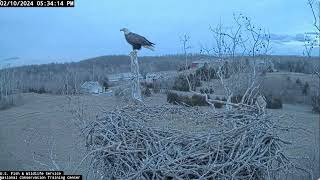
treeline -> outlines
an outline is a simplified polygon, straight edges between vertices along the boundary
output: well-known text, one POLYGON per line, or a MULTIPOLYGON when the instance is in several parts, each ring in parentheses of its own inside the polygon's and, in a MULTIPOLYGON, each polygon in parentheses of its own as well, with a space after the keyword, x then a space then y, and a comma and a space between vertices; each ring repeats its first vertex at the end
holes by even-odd
POLYGON ((311 74, 314 72, 315 68, 319 70, 320 70, 320 61, 319 57, 310 57, 292 56, 271 56, 270 58, 274 65, 275 69, 282 71, 290 72, 303 73, 307 74, 311 74))
MULTIPOLYGON (((59 94, 71 94, 78 93, 81 84, 86 81, 98 81, 102 84, 106 84, 109 75, 117 73, 128 72, 130 71, 130 61, 129 56, 122 56, 105 56, 84 60, 79 62, 65 63, 54 63, 39 65, 31 65, 4 69, 0 71, 0 75, 6 73, 10 72, 16 84, 14 86, 22 92, 35 92, 59 94)), ((184 64, 184 57, 179 55, 171 55, 169 56, 163 56, 143 57, 139 58, 141 75, 144 75, 149 72, 175 70, 184 64)), ((190 56, 190 61, 192 61, 203 57, 205 56, 194 55, 190 56)))
MULTIPOLYGON (((35 92, 59 94, 69 94, 78 93, 81 84, 86 81, 98 81, 102 84, 106 84, 109 75, 117 73, 128 72, 130 71, 130 63, 129 56, 120 55, 116 56, 103 56, 85 60, 78 62, 58 64, 57 63, 53 63, 41 65, 31 65, 0 70, 0 76, 9 78, 8 74, 9 72, 11 80, 6 81, 14 84, 9 86, 15 87, 15 90, 9 90, 16 93, 18 89, 21 92, 35 92)), ((185 66, 185 57, 182 55, 169 55, 165 56, 139 57, 140 71, 143 76, 149 72, 177 70, 185 66)), ((276 69, 282 71, 286 71, 306 73, 312 73, 314 66, 317 62, 317 58, 309 58, 289 56, 269 56, 265 58, 272 61, 276 69)), ((192 61, 204 59, 214 59, 214 57, 210 57, 203 55, 196 54, 187 56, 189 65, 192 61)), ((4 93, 1 90, 0 93, 4 93)))

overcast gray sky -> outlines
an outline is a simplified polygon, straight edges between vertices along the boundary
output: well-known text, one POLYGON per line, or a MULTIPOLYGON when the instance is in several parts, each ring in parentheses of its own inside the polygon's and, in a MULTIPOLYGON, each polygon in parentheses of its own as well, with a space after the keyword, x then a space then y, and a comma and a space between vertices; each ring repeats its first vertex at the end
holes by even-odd
POLYGON ((158 55, 182 53, 179 37, 185 33, 191 35, 192 52, 199 52, 200 44, 210 43, 210 35, 209 26, 216 26, 221 19, 223 24, 228 25, 232 23, 232 13, 242 13, 250 17, 254 24, 266 28, 273 36, 273 54, 287 54, 302 55, 302 43, 298 41, 304 33, 312 31, 312 15, 305 0, 228 0, 222 1, 210 0, 109 0, 76 0, 76 8, 0 8, 0 59, 19 57, 23 64, 69 61, 75 61, 96 56, 116 54, 129 54, 130 48, 119 29, 125 27, 146 37, 156 44, 156 52, 150 52, 142 50, 141 55, 158 55))

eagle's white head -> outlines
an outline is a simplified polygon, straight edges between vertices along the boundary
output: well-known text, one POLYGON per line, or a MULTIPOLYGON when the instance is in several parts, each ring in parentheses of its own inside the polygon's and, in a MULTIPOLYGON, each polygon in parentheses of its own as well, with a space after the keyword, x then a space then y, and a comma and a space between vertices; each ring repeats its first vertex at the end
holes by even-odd
POLYGON ((129 34, 130 32, 127 28, 123 28, 119 30, 124 32, 124 34, 129 34))

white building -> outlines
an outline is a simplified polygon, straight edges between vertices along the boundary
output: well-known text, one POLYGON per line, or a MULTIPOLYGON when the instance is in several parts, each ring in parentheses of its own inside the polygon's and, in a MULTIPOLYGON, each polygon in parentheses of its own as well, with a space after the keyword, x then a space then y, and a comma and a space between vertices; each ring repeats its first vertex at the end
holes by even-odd
POLYGON ((97 94, 102 93, 104 88, 98 83, 100 82, 93 81, 89 81, 84 83, 81 85, 81 91, 82 93, 97 94))

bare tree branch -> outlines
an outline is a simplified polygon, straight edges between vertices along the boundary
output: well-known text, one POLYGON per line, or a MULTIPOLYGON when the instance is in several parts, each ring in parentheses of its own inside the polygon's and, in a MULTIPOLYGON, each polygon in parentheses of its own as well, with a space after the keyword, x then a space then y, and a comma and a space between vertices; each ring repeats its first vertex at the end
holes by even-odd
POLYGON ((188 52, 187 54, 188 49, 191 49, 191 46, 189 44, 190 38, 191 37, 186 34, 185 34, 181 37, 180 38, 180 42, 181 42, 183 46, 183 50, 185 58, 185 70, 189 69, 188 68, 188 52))
POLYGON ((320 1, 312 0, 308 0, 308 4, 311 10, 314 20, 313 26, 317 29, 318 32, 320 32, 320 17, 319 19, 320 15, 320 1), (318 16, 315 11, 316 11, 316 6, 319 6, 317 7, 318 9, 318 16))

